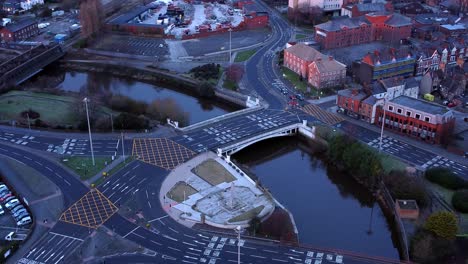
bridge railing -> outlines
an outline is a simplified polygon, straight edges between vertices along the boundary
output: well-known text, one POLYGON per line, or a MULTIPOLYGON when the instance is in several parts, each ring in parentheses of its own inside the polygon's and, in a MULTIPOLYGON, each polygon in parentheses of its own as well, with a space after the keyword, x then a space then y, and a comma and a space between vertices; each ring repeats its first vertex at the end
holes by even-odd
POLYGON ((250 113, 262 110, 265 107, 256 107, 252 108, 248 108, 229 113, 213 118, 185 127, 181 128, 178 129, 183 132, 188 132, 199 128, 209 124, 238 116, 250 113))

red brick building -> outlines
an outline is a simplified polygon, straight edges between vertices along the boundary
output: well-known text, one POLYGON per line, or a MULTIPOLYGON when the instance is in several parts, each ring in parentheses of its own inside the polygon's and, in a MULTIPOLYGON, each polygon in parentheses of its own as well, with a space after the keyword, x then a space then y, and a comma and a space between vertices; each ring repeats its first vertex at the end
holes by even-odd
POLYGON ((338 18, 315 26, 316 35, 315 40, 321 44, 322 48, 327 49, 343 47, 361 44, 371 42, 377 40, 381 40, 393 43, 398 43, 402 39, 410 38, 412 26, 411 19, 396 13, 382 12, 373 12, 360 17, 346 18, 338 18))
POLYGON ((310 64, 314 61, 319 58, 323 58, 324 56, 323 54, 311 47, 303 43, 299 43, 284 50, 284 66, 293 71, 304 78, 308 77, 309 70, 308 68, 310 64))
POLYGON ((308 83, 319 89, 333 87, 338 86, 344 84, 346 75, 346 66, 343 64, 333 59, 333 57, 323 58, 319 57, 309 65, 308 79, 308 83))
POLYGON ((35 20, 26 19, 24 20, 12 23, 8 23, 4 28, 0 29, 0 36, 2 41, 8 42, 25 40, 31 37, 36 36, 39 32, 38 24, 35 20))
POLYGON ((341 15, 343 16, 356 17, 363 16, 366 14, 374 12, 392 11, 393 9, 391 2, 386 2, 388 3, 368 3, 349 5, 343 5, 342 9, 341 10, 341 15))
POLYGON ((242 8, 244 12, 244 21, 246 28, 252 29, 253 28, 259 28, 267 26, 269 22, 269 15, 267 11, 266 11, 257 4, 253 3, 254 4, 243 4, 242 8))
POLYGON ((384 128, 399 133, 422 140, 429 143, 438 144, 446 143, 454 128, 455 122, 455 118, 452 112, 445 107, 430 103, 426 101, 405 96, 401 96, 389 101, 382 106, 377 106, 377 120, 376 125, 381 126, 384 113, 383 108, 385 106, 385 115, 384 128))

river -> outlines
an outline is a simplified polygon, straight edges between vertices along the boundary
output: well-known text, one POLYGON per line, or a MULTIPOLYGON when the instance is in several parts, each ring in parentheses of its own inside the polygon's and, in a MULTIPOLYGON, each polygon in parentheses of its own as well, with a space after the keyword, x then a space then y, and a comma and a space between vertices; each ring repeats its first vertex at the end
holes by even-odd
POLYGON ((313 154, 313 149, 294 138, 273 139, 256 144, 234 155, 235 160, 247 167, 272 194, 281 203, 292 213, 299 232, 299 242, 323 248, 332 248, 352 251, 377 256, 399 259, 398 251, 395 247, 392 240, 392 232, 378 204, 370 193, 364 188, 358 184, 348 175, 335 171, 332 167, 328 167, 320 158, 313 154))
POLYGON ((150 103, 156 99, 172 99, 179 105, 181 109, 189 114, 189 123, 191 124, 206 120, 223 114, 237 110, 234 106, 227 106, 219 102, 202 98, 198 98, 195 94, 191 94, 187 91, 175 88, 171 89, 163 86, 138 81, 127 78, 122 78, 102 73, 86 72, 64 71, 55 67, 50 67, 33 79, 34 83, 40 85, 40 79, 44 77, 51 77, 55 81, 48 81, 58 88, 65 91, 78 92, 85 94, 111 93, 114 94, 124 95, 136 100, 150 103))

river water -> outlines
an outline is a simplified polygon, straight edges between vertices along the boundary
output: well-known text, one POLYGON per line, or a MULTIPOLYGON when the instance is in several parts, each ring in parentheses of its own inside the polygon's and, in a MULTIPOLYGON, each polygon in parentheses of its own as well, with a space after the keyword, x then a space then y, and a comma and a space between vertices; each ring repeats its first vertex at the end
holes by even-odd
POLYGON ((323 248, 333 248, 357 252, 374 256, 381 256, 398 259, 398 252, 392 241, 392 232, 378 204, 370 193, 356 182, 348 175, 338 172, 324 163, 320 158, 313 154, 313 146, 306 146, 295 137, 285 139, 278 138, 258 143, 234 155, 235 159, 242 164, 246 165, 259 180, 261 184, 270 190, 274 197, 292 213, 299 232, 299 242, 323 248))
POLYGON ((54 78, 56 87, 65 91, 79 92, 83 94, 91 94, 108 93, 124 95, 136 100, 150 103, 156 99, 172 99, 179 105, 181 109, 189 114, 189 123, 191 124, 199 122, 236 110, 234 106, 227 106, 213 100, 209 100, 202 98, 198 98, 193 94, 187 94, 187 91, 181 90, 168 89, 161 85, 155 85, 126 78, 122 78, 102 73, 86 72, 64 71, 55 68, 48 68, 35 79, 39 79, 45 76, 54 78))

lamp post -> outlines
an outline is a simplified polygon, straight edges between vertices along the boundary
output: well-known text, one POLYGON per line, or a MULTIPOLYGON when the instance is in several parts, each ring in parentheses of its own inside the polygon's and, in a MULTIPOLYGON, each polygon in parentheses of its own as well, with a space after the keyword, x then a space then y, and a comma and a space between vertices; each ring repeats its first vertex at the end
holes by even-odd
POLYGON ((382 147, 383 133, 385 121, 386 113, 385 106, 386 100, 384 97, 383 110, 383 115, 381 128, 380 139, 379 148, 379 152, 381 152, 382 151, 382 147))
POLYGON ((114 133, 113 118, 113 116, 111 112, 110 114, 111 125, 111 129, 112 133, 114 133))
POLYGON ((29 113, 28 112, 26 113, 27 117, 29 130, 31 130, 30 119, 29 117, 29 113))
POLYGON ((236 233, 237 231, 238 237, 238 264, 242 263, 240 261, 240 246, 241 248, 240 243, 241 227, 242 226, 237 226, 235 229, 236 233))
POLYGON ((231 27, 228 29, 229 33, 229 65, 231 64, 232 48, 231 43, 232 39, 231 35, 232 29, 231 27))
POLYGON ((85 104, 87 119, 88 128, 90 144, 92 159, 93 166, 95 166, 95 161, 94 156, 93 145, 91 133, 90 122, 89 118, 88 103, 89 99, 87 97, 83 99, 83 100, 85 104))

